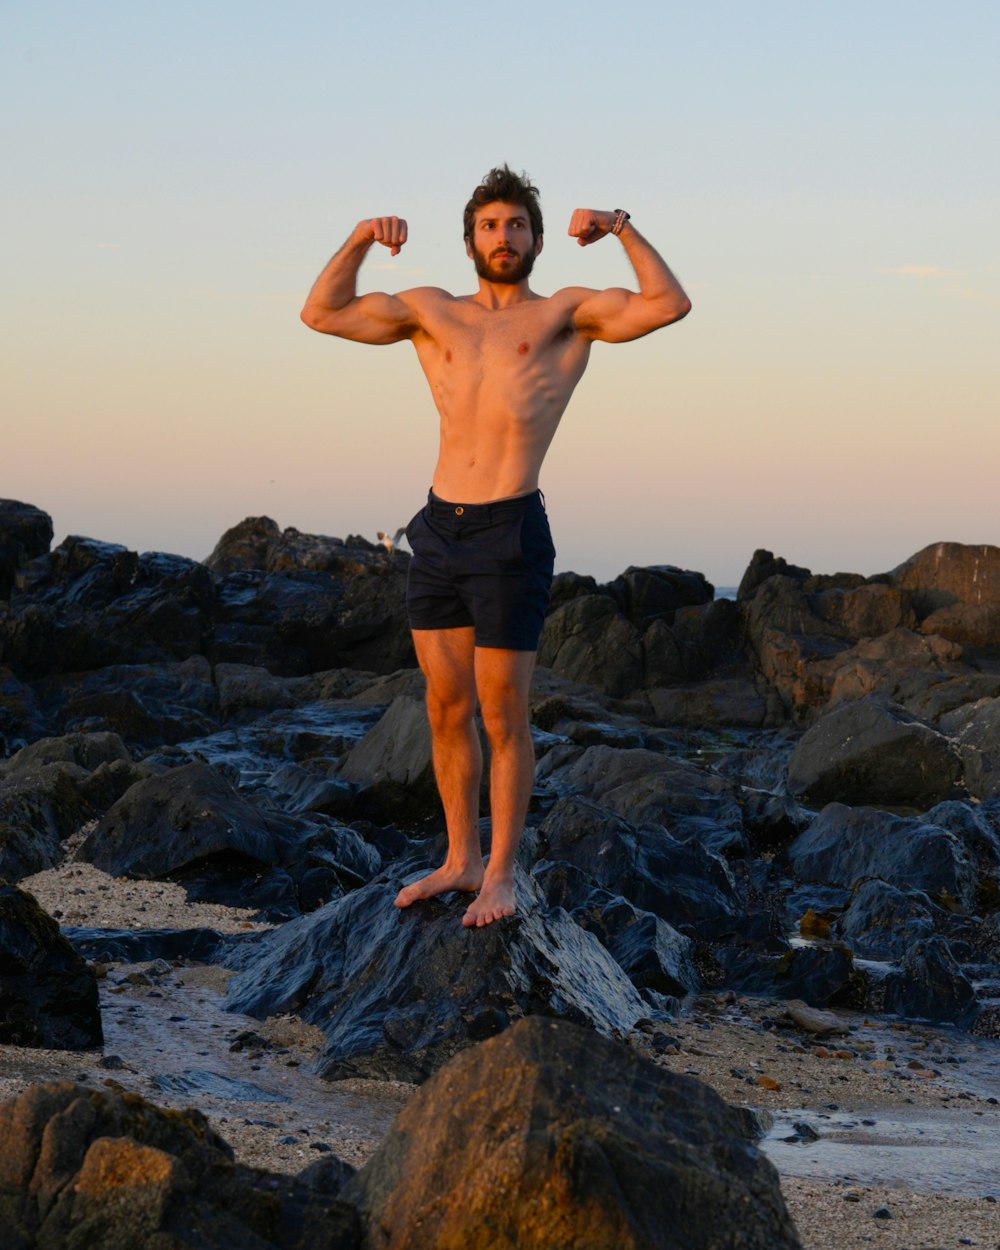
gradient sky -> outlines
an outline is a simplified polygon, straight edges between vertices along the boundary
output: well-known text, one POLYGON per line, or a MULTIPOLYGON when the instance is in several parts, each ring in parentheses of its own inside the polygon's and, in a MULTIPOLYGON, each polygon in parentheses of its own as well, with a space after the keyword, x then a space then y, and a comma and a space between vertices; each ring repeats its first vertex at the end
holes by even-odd
POLYGON ((686 285, 696 307, 685 321, 631 345, 597 345, 542 472, 561 568, 610 578, 629 564, 672 563, 734 585, 757 546, 820 572, 886 570, 933 540, 998 543, 1000 247, 1000 5, 994 0, 888 0, 502 5, 151 0, 0 0, 0 92, 3 98, 0 496, 34 503, 53 515, 57 541, 70 533, 204 558, 224 530, 247 515, 268 514, 283 526, 343 536, 402 525, 422 502, 436 455, 436 416, 410 344, 374 349, 313 334, 297 317, 312 279, 359 218, 393 212, 409 219, 410 241, 399 257, 371 254, 361 290, 431 284, 462 292, 475 288, 461 238, 461 208, 486 169, 506 159, 541 186, 547 242, 532 279, 536 290, 628 284, 629 268, 613 239, 582 251, 565 233, 573 207, 626 208, 686 285))

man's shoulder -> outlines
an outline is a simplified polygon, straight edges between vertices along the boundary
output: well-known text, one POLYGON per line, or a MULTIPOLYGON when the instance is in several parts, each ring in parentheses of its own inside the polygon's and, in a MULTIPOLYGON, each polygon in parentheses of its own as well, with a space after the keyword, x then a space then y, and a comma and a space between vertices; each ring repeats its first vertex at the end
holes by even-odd
POLYGON ((411 288, 398 293, 397 298, 415 308, 431 307, 437 305, 456 302, 456 297, 449 292, 441 288, 427 286, 411 288))

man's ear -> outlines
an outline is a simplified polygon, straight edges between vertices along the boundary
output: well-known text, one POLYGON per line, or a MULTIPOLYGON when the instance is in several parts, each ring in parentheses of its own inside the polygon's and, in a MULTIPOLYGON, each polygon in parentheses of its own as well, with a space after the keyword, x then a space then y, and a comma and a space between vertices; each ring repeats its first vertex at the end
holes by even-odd
POLYGON ((465 239, 466 251, 467 255, 470 259, 474 259, 474 255, 471 241, 470 237, 466 234, 465 239))
POLYGON ((544 238, 543 234, 540 233, 535 240, 534 251, 534 256, 536 257, 541 253, 543 246, 544 238))

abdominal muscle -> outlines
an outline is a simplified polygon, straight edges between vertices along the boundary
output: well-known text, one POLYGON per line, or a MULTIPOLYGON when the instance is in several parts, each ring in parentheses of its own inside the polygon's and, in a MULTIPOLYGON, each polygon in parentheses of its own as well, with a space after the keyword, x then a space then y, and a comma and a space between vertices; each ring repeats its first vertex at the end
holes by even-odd
POLYGON ((574 342, 564 339, 539 343, 539 335, 524 336, 529 350, 517 350, 523 345, 518 335, 502 334, 494 342, 491 335, 452 339, 453 347, 441 350, 424 343, 418 353, 440 415, 440 448, 433 479, 433 492, 443 499, 472 503, 487 502, 529 493, 538 488, 541 465, 573 391, 587 363, 589 345, 573 334, 574 342))

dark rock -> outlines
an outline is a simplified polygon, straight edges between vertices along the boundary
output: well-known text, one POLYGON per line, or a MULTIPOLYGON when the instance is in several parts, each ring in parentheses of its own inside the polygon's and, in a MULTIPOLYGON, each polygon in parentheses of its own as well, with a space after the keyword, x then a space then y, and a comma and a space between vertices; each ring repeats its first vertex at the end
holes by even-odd
POLYGON ((92 773, 100 764, 109 764, 117 760, 129 762, 131 758, 122 740, 117 734, 104 732, 66 735, 56 738, 44 738, 36 741, 16 753, 11 759, 0 763, 0 775, 8 778, 29 776, 45 765, 56 763, 70 763, 92 773))
POLYGON ((117 732, 129 747, 139 751, 206 735, 218 728, 219 707, 210 664, 200 655, 178 663, 142 665, 112 665, 96 671, 49 677, 37 683, 38 698, 48 722, 59 732, 117 732))
POLYGON ((723 860, 694 841, 682 843, 658 826, 636 827, 613 812, 578 796, 560 799, 538 827, 540 860, 535 871, 551 903, 574 909, 590 905, 594 886, 625 899, 680 929, 733 916, 737 906, 735 883, 723 860), (570 864, 580 875, 569 879, 553 869, 570 864))
POLYGON ((959 966, 947 941, 937 934, 916 943, 907 951, 898 972, 891 973, 881 985, 881 1009, 904 1016, 968 1026, 978 1013, 974 988, 959 966))
POLYGON ((955 738, 961 757, 965 780, 971 795, 982 800, 1000 795, 1000 698, 987 698, 970 705, 963 706, 941 717, 939 724, 942 732, 955 738))
POLYGON ((457 1057, 414 1095, 373 1156, 344 1191, 368 1218, 370 1247, 460 1245, 535 1250, 581 1245, 593 1250, 703 1250, 720 1245, 719 1229, 733 1250, 791 1250, 801 1245, 781 1195, 776 1171, 745 1135, 744 1120, 703 1083, 661 1069, 631 1051, 566 1022, 532 1019, 457 1057))
POLYGON ((222 576, 233 572, 256 569, 263 570, 268 567, 270 554, 281 538, 281 529, 270 517, 247 517, 226 531, 204 563, 213 573, 222 576))
POLYGON ((636 826, 651 823, 661 825, 680 841, 697 840, 710 850, 740 854, 747 850, 738 787, 729 780, 685 760, 646 750, 620 750, 605 746, 593 746, 555 773, 552 779, 559 793, 580 795, 598 802, 636 826))
POLYGON ((781 576, 803 582, 811 576, 810 570, 789 564, 783 557, 774 557, 773 553, 764 549, 756 549, 750 563, 744 574, 737 592, 737 600, 746 600, 752 598, 759 586, 773 576, 781 576))
POLYGON ((356 1173, 357 1169, 328 1150, 322 1156, 306 1166, 296 1176, 296 1180, 326 1197, 337 1197, 356 1173))
POLYGON ((876 695, 832 709, 807 730, 791 755, 788 772, 788 791, 815 805, 836 801, 851 804, 907 805, 922 809, 939 801, 960 796, 962 768, 957 752, 946 738, 901 707, 876 695))
POLYGON ((933 935, 935 928, 936 910, 927 895, 919 890, 895 887, 883 881, 869 880, 860 882, 852 894, 850 904, 836 924, 843 941, 860 957, 878 960, 900 960, 914 944, 933 935))
POLYGON ((711 603, 714 597, 714 589, 701 573, 665 565, 640 567, 631 566, 604 588, 616 601, 623 614, 639 628, 645 628, 651 621, 671 615, 680 608, 711 603))
POLYGON ((25 563, 48 552, 53 536, 52 519, 45 513, 32 505, 12 500, 0 499, 0 600, 8 598, 15 583, 17 573, 25 563))
MULTIPOLYGON (((229 1009, 256 1017, 291 1011, 322 1027, 328 1038, 318 1069, 329 1080, 356 1076, 422 1081, 458 1050, 499 1031, 524 1014, 557 1015, 588 1023, 605 1033, 626 1033, 649 1009, 599 941, 558 909, 545 911, 531 879, 517 869, 518 915, 479 929, 466 929, 460 922, 468 899, 451 896, 398 911, 391 903, 402 881, 377 881, 269 934, 247 954, 226 992, 229 1009)), ((418 863, 395 865, 400 876, 418 863)))
POLYGON ((716 680, 706 680, 693 685, 665 687, 649 689, 646 695, 654 722, 658 724, 711 728, 761 728, 781 723, 783 718, 778 701, 760 692, 752 681, 742 678, 725 678, 716 680))
POLYGON ((875 808, 850 808, 834 802, 823 809, 809 828, 796 839, 787 852, 792 870, 800 879, 850 887, 864 878, 879 878, 901 889, 912 887, 926 893, 933 901, 969 912, 974 908, 977 882, 975 867, 960 839, 947 830, 919 818, 899 817, 875 808))
POLYGON ((54 865, 62 856, 61 840, 95 815, 95 809, 83 792, 88 774, 79 766, 69 762, 62 764, 48 764, 0 777, 0 875, 9 880, 17 880, 54 865))
POLYGON ((215 667, 213 675, 217 690, 221 714, 227 721, 238 720, 244 721, 252 719, 264 712, 295 706, 298 701, 289 680, 276 677, 266 669, 247 665, 219 663, 215 667))
POLYGON ((863 638, 879 637, 897 629, 915 629, 918 622, 908 595, 903 591, 883 585, 864 585, 850 589, 829 589, 809 596, 809 605, 817 617, 826 623, 831 634, 857 641, 863 638))
POLYGON ((925 814, 925 820, 951 832, 961 841, 970 859, 976 866, 978 874, 977 909, 987 912, 1000 907, 1000 805, 995 799, 975 806, 959 802, 948 802, 937 805, 925 814))
POLYGON ((724 984, 743 993, 787 999, 801 999, 815 1006, 852 1005, 861 992, 851 952, 842 946, 810 946, 790 948, 778 955, 747 948, 744 944, 713 947, 713 954, 723 972, 724 984))
POLYGON ((196 1250, 358 1250, 361 1230, 354 1209, 304 1182, 235 1164, 232 1151, 198 1110, 164 1111, 133 1094, 92 1090, 66 1082, 34 1086, 0 1107, 0 1137, 6 1146, 0 1157, 0 1224, 13 1239, 14 1250, 46 1250, 51 1247, 133 1250, 137 1246, 189 1248, 196 1250))
POLYGON ((258 867, 272 866, 279 859, 273 835, 264 814, 250 804, 208 766, 192 763, 150 778, 132 787, 111 809, 82 845, 77 856, 113 875, 147 879, 167 876, 211 857, 236 857, 258 867))
POLYGON ((75 950, 90 962, 113 963, 134 963, 181 959, 202 963, 214 963, 222 950, 231 951, 238 942, 247 943, 257 937, 256 933, 241 935, 225 935, 215 930, 204 928, 182 929, 101 929, 64 926, 61 933, 75 950))
POLYGON ((638 629, 620 613, 614 601, 605 594, 578 596, 552 611, 546 620, 539 646, 538 662, 571 681, 585 683, 608 695, 620 697, 640 687, 643 680, 645 662, 641 635, 638 629))
POLYGON ((0 654, 22 678, 97 669, 113 664, 154 663, 182 659, 200 652, 214 615, 215 595, 210 574, 198 562, 156 552, 139 555, 122 547, 71 536, 50 554, 33 562, 25 573, 25 588, 15 593, 10 607, 14 615, 0 630, 0 654))
POLYGON ((82 1050, 100 1046, 103 1040, 96 978, 92 969, 61 934, 57 923, 40 907, 32 895, 0 881, 0 1043, 52 1049, 82 1050))
POLYGON ((599 586, 594 577, 587 575, 580 575, 573 572, 564 572, 555 575, 553 579, 550 594, 549 611, 553 611, 581 595, 607 593, 605 589, 599 586))
POLYGON ((574 918, 582 927, 595 934, 638 989, 654 991, 658 994, 681 998, 701 987, 694 961, 694 943, 658 916, 639 909, 625 899, 611 895, 593 895, 591 904, 572 913, 574 918))
POLYGON ((419 818, 428 814, 441 812, 432 763, 430 730, 423 701, 402 694, 394 700, 381 718, 363 738, 342 757, 337 770, 338 778, 355 786, 364 793, 364 802, 357 804, 356 810, 374 818, 419 818))

